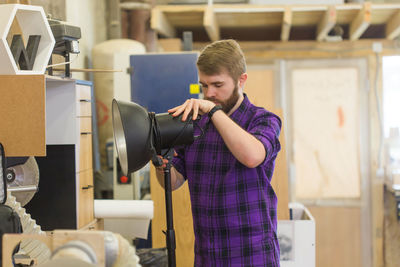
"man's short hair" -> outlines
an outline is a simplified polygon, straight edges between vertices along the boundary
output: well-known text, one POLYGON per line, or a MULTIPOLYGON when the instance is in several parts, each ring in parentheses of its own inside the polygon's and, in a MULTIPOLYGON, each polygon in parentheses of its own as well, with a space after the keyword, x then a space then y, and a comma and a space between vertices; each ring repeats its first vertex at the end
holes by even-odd
POLYGON ((220 73, 226 70, 236 84, 240 75, 246 72, 246 63, 244 55, 238 43, 235 40, 229 39, 227 40, 222 40, 214 42, 208 45, 202 50, 200 55, 197 61, 197 64, 199 71, 207 75, 215 75, 220 73))

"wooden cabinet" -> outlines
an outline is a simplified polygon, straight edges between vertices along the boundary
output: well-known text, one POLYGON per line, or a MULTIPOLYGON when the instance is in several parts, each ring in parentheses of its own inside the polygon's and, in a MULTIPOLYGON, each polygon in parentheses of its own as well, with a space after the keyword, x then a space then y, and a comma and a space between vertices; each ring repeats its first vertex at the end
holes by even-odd
POLYGON ((93 222, 94 218, 93 207, 93 180, 92 147, 92 86, 90 82, 50 77, 46 77, 46 139, 47 157, 37 157, 40 175, 39 191, 26 207, 28 211, 44 230, 63 229, 79 229, 93 222))

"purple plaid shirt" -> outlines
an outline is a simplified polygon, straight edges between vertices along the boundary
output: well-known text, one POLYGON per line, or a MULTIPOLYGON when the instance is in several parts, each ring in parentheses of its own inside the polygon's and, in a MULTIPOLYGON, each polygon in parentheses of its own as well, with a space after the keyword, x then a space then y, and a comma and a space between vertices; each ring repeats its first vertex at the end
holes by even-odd
MULTIPOLYGON (((195 238, 195 266, 263 266, 274 267, 279 266, 279 247, 276 235, 277 223, 277 198, 270 183, 273 174, 276 156, 280 149, 279 137, 281 126, 280 118, 262 108, 254 106, 245 95, 243 101, 237 110, 230 116, 232 120, 263 143, 266 150, 266 157, 263 163, 255 168, 249 168, 240 163, 227 148, 223 140, 212 123, 210 122, 203 136, 199 138, 191 145, 181 148, 176 148, 178 156, 173 159, 172 164, 188 181, 190 190, 195 238)), ((208 116, 203 116, 197 124, 204 129, 209 121, 208 116)), ((200 127, 195 127, 195 135, 201 135, 200 127)))

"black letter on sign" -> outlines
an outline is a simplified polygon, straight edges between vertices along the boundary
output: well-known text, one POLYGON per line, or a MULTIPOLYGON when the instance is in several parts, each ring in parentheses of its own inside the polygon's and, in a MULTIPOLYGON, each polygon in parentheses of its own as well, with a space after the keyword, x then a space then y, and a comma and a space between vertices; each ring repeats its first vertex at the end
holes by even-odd
POLYGON ((11 51, 13 55, 15 62, 20 65, 19 66, 20 70, 32 70, 40 41, 41 36, 39 35, 33 35, 29 36, 29 37, 26 49, 25 49, 23 41, 21 35, 14 35, 13 38, 11 45, 11 51))

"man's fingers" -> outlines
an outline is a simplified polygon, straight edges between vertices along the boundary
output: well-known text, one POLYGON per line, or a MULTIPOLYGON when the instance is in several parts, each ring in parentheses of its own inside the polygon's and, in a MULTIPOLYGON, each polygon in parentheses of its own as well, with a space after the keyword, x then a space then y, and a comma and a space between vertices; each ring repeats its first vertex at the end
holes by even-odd
POLYGON ((185 121, 187 118, 189 114, 192 110, 193 105, 193 101, 190 101, 186 106, 182 117, 182 121, 185 121))
POLYGON ((196 120, 198 115, 199 109, 199 103, 196 101, 195 100, 193 107, 193 115, 192 120, 196 120))
POLYGON ((176 111, 180 106, 178 106, 173 108, 172 108, 168 110, 168 113, 172 113, 176 111))

